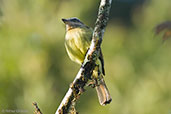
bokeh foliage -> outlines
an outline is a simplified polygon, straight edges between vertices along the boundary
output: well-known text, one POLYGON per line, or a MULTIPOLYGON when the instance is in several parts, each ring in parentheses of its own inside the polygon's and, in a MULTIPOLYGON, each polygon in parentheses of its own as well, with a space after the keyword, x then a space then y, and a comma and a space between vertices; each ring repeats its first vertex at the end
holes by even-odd
MULTIPOLYGON (((33 111, 32 101, 36 101, 44 113, 45 114, 54 114, 64 95, 77 72, 80 66, 72 62, 68 57, 64 47, 64 40, 65 28, 60 18, 77 17, 93 28, 100 0, 97 1, 93 0, 0 0, 0 114, 2 109, 16 109, 27 110, 31 114, 33 111)), ((106 74, 105 79, 112 96, 113 100, 111 104, 104 107, 100 106, 98 102, 95 90, 90 88, 83 94, 78 102, 77 107, 78 111, 82 114, 163 114, 167 114, 171 112, 171 43, 170 39, 162 43, 161 36, 154 36, 154 27, 160 23, 167 20, 171 20, 170 8, 171 0, 113 0, 110 18, 104 37, 102 48, 104 54, 106 74)))

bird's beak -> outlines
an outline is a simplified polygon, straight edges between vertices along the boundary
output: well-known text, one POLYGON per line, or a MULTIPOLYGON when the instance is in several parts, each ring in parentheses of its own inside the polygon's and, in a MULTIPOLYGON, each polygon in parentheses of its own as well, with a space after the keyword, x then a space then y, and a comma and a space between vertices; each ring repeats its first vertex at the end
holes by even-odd
POLYGON ((66 25, 68 21, 68 20, 63 18, 62 20, 66 25))

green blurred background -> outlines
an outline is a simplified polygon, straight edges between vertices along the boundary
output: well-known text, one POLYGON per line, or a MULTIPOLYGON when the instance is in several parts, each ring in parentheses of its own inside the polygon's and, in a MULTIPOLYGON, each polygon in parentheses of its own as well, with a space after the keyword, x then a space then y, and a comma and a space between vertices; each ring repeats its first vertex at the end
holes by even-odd
MULTIPOLYGON (((93 27, 96 19, 100 0, 0 0, 0 113, 4 114, 3 110, 25 110, 21 114, 27 113, 32 114, 34 110, 31 102, 36 101, 44 114, 54 114, 62 99, 68 89, 69 85, 73 80, 78 71, 80 66, 72 62, 69 58, 65 50, 64 43, 65 27, 60 18, 79 17, 86 25, 93 27)), ((104 56, 106 73, 105 79, 112 96, 113 100, 111 104, 104 107, 99 105, 95 90, 90 88, 83 94, 77 104, 77 111, 81 114, 171 114, 171 40, 162 43, 162 35, 156 36, 154 34, 154 27, 158 24, 164 21, 171 20, 171 0, 113 0, 109 22, 104 37, 102 48, 104 56)))

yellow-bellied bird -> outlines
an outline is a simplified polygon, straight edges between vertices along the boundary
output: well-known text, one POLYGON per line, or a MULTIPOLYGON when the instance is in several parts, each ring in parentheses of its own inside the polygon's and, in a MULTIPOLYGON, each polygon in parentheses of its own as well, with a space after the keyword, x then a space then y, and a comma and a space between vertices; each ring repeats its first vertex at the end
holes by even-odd
MULTIPOLYGON (((68 19, 62 19, 66 26, 65 44, 65 45, 67 52, 71 60, 81 65, 83 62, 88 49, 89 49, 91 43, 93 31, 90 27, 87 26, 77 18, 70 18, 68 19)), ((100 80, 98 84, 96 84, 96 89, 100 104, 103 105, 109 104, 111 101, 112 100, 106 85, 103 76, 105 75, 104 66, 104 62, 101 50, 100 48, 100 55, 98 58, 97 63, 96 61, 97 66, 94 70, 92 76, 97 79, 100 77, 100 80)))

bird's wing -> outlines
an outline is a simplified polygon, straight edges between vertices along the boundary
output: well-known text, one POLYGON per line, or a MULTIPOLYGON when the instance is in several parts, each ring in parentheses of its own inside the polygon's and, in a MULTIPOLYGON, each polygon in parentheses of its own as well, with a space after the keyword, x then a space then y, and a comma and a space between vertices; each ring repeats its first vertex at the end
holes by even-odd
POLYGON ((100 54, 99 59, 101 63, 102 68, 102 72, 104 76, 105 75, 104 64, 103 55, 100 47, 100 54))
MULTIPOLYGON (((88 37, 89 38, 84 39, 87 40, 88 44, 89 42, 89 46, 90 46, 92 38, 93 29, 89 27, 87 27, 86 32, 86 33, 88 37)), ((100 54, 99 59, 101 63, 101 68, 103 75, 105 75, 104 64, 103 55, 100 47, 100 54)))

